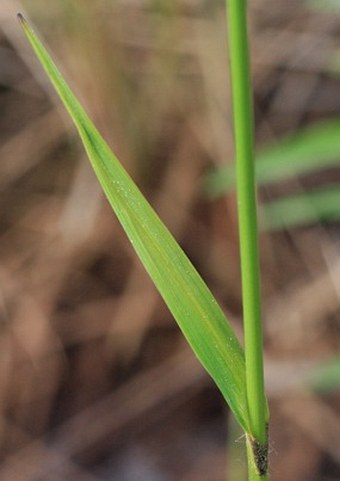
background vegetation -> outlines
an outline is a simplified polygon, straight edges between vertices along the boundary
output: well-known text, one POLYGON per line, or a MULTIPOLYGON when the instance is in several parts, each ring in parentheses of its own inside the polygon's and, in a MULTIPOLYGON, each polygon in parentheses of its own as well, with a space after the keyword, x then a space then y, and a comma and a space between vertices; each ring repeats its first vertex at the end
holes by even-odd
MULTIPOLYGON (((65 0, 57 2, 3 0, 0 5, 0 100, 1 104, 0 187, 0 321, 0 419, 1 479, 8 480, 236 480, 245 479, 244 441, 230 420, 223 400, 184 343, 176 326, 125 239, 86 162, 75 132, 38 67, 16 22, 15 13, 26 11, 50 46, 68 78, 98 126, 216 294, 236 329, 241 332, 240 288, 236 217, 232 166, 227 173, 229 192, 226 198, 220 195, 221 175, 214 170, 233 163, 233 152, 224 2, 197 0, 160 1, 152 0, 65 0)), ((329 2, 321 12, 313 2, 250 1, 258 167, 263 232, 261 237, 265 331, 266 382, 271 408, 271 480, 336 481, 340 473, 339 368, 339 203, 340 100, 339 55, 340 12, 338 2, 329 2)))

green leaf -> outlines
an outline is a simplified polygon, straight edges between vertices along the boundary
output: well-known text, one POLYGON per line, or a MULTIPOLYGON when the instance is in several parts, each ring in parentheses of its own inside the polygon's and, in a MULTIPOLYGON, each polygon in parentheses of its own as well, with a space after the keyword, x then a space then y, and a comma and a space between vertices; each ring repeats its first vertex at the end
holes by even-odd
MULTIPOLYGON (((340 120, 337 119, 328 121, 322 122, 302 130, 297 134, 289 136, 264 150, 256 155, 256 178, 258 185, 262 185, 277 182, 300 175, 306 174, 320 169, 332 167, 340 164, 340 120)), ((215 170, 207 175, 205 188, 207 193, 210 197, 216 197, 228 191, 232 190, 235 186, 235 170, 233 165, 215 170)))
POLYGON ((244 353, 233 330, 213 296, 184 253, 150 206, 93 125, 82 107, 68 86, 39 39, 25 20, 19 15, 24 31, 42 65, 73 120, 77 128, 93 168, 112 207, 138 255, 176 320, 189 343, 199 359, 219 388, 241 426, 249 433, 249 420, 245 389, 245 368, 244 353))
POLYGON ((266 203, 261 205, 262 223, 265 230, 277 230, 324 221, 329 222, 340 220, 340 191, 338 187, 330 187, 327 189, 319 189, 291 196, 266 203))
POLYGON ((321 0, 323 1, 315 0, 306 0, 305 2, 307 6, 315 10, 319 11, 323 11, 327 12, 331 11, 335 11, 340 9, 340 1, 338 0, 321 0))
POLYGON ((325 361, 318 366, 314 368, 310 374, 307 379, 309 387, 313 388, 316 392, 326 393, 334 391, 340 389, 340 356, 336 356, 326 361, 325 361))

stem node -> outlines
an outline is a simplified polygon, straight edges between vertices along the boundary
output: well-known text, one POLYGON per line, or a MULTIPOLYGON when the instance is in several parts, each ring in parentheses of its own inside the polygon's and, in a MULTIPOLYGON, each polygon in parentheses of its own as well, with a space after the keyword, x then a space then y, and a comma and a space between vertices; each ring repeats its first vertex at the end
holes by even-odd
POLYGON ((249 435, 247 435, 247 438, 252 450, 254 462, 259 475, 263 477, 267 475, 268 469, 268 441, 263 445, 249 435))

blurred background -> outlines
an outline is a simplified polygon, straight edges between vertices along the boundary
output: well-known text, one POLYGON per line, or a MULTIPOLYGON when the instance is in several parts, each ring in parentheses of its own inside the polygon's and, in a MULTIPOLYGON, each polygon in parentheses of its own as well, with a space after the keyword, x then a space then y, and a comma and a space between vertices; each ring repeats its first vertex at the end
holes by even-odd
MULTIPOLYGON (((14 14, 25 12, 48 45, 60 67, 107 141, 205 278, 242 339, 242 321, 236 205, 234 187, 232 123, 224 0, 0 0, 0 410, 1 481, 245 481, 244 441, 221 396, 184 342, 176 325, 142 268, 102 194, 74 130, 24 38, 14 14)), ((264 309, 266 381, 271 410, 271 481, 335 481, 340 479, 340 316, 339 312, 340 286, 340 0, 253 1, 249 3, 256 126, 256 144, 260 207, 262 278, 264 309)))

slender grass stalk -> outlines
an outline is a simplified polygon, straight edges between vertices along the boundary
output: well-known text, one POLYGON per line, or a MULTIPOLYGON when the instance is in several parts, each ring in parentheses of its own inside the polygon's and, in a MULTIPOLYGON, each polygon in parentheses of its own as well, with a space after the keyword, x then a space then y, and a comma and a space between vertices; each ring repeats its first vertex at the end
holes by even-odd
POLYGON ((234 119, 236 167, 241 264, 246 371, 246 389, 251 432, 247 434, 247 446, 249 481, 259 480, 263 481, 267 478, 267 432, 268 410, 264 390, 262 330, 260 280, 256 199, 253 134, 253 113, 249 53, 247 22, 247 0, 228 0, 227 4, 229 41, 234 119))

